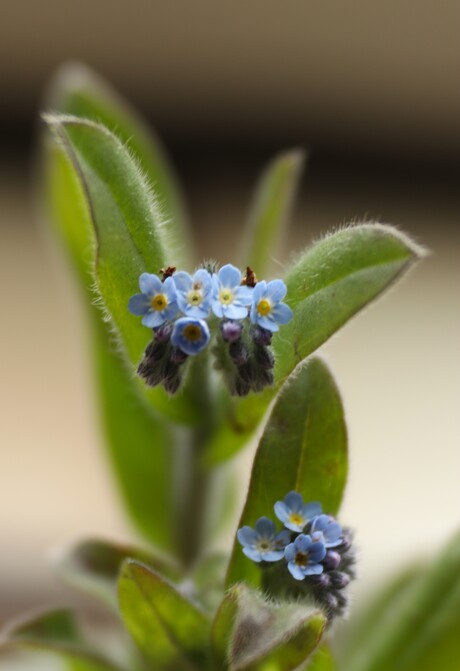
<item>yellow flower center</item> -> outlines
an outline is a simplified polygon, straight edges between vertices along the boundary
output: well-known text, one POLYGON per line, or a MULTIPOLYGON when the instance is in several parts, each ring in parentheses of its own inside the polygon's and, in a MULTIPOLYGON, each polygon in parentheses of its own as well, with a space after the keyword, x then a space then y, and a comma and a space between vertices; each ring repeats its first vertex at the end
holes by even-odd
POLYGON ((200 327, 194 324, 190 324, 184 327, 183 334, 188 341, 193 342, 200 340, 201 336, 201 331, 200 327))
POLYGON ((201 304, 203 299, 201 290, 196 289, 192 289, 188 294, 188 296, 187 296, 189 304, 196 306, 200 305, 201 304))
POLYGON ((262 316, 267 316, 270 312, 272 307, 270 302, 265 299, 263 299, 258 303, 257 308, 258 313, 262 316))
POLYGON ((161 311, 165 309, 168 304, 168 302, 167 298, 165 294, 158 294, 154 296, 153 296, 151 300, 151 306, 154 310, 159 311, 161 311))
POLYGON ((234 298, 233 292, 230 289, 224 288, 220 290, 219 297, 220 302, 225 305, 228 305, 232 303, 234 298))
POLYGON ((289 517, 290 522, 296 525, 301 526, 303 525, 304 521, 303 517, 300 514, 296 513, 291 513, 289 517))

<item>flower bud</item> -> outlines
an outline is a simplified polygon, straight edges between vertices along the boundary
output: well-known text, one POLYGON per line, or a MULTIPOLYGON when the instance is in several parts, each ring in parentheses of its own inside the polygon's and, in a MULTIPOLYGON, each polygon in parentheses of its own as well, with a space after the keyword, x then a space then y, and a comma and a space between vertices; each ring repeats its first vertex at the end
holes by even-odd
POLYGON ((258 325, 251 326, 251 336, 254 342, 258 345, 265 346, 270 346, 272 339, 272 333, 268 330, 263 328, 258 325))
POLYGON ((220 327, 223 339, 227 342, 231 343, 236 342, 241 338, 243 327, 240 322, 235 321, 231 320, 226 320, 221 323, 220 327))

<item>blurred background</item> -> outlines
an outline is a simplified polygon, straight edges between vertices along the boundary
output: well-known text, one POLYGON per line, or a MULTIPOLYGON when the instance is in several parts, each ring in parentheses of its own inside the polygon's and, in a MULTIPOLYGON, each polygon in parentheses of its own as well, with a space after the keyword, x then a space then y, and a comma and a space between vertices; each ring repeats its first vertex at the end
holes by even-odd
MULTIPOLYGON (((356 528, 361 557, 361 578, 355 590, 357 601, 379 581, 415 557, 431 557, 460 524, 460 447, 456 430, 460 395, 459 329, 460 155, 460 4, 454 0, 415 3, 404 0, 333 2, 256 0, 227 2, 136 0, 130 3, 3 0, 0 6, 0 303, 2 307, 0 401, 0 622, 38 605, 71 603, 90 608, 53 576, 52 557, 57 548, 91 534, 121 540, 134 539, 119 503, 100 441, 93 403, 83 311, 71 276, 38 211, 34 187, 43 91, 58 67, 67 60, 83 61, 106 78, 141 111, 163 139, 181 179, 201 254, 228 261, 237 249, 253 186, 262 168, 276 151, 299 146, 308 148, 309 158, 286 247, 274 251, 275 268, 289 261, 289 250, 297 251, 329 229, 354 220, 377 220, 398 225, 431 251, 431 255, 379 303, 358 317, 322 349, 340 384, 347 412, 351 453, 351 474, 342 519, 356 528)), ((242 471, 242 495, 248 474, 242 471)))

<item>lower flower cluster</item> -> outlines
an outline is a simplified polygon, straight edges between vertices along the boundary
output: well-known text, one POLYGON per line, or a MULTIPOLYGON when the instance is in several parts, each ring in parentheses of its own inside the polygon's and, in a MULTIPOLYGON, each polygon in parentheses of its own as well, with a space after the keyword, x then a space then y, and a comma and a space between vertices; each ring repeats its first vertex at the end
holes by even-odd
POLYGON ((295 598, 302 596, 310 597, 326 611, 330 619, 345 612, 347 605, 346 587, 355 576, 354 569, 355 557, 350 530, 341 526, 332 516, 323 513, 321 505, 316 502, 304 503, 301 494, 292 490, 282 501, 275 502, 274 512, 285 528, 278 532, 275 523, 267 517, 258 518, 254 528, 245 526, 238 530, 237 537, 246 556, 253 561, 260 564, 262 568, 269 568, 271 572, 264 581, 269 590, 273 591, 273 588, 295 598))
POLYGON ((139 282, 141 292, 131 297, 127 308, 135 315, 142 316, 142 324, 153 329, 154 336, 137 371, 149 386, 163 385, 169 393, 176 393, 182 380, 182 366, 188 357, 198 355, 207 348, 212 338, 211 325, 219 319, 219 327, 216 331, 214 348, 215 367, 222 372, 232 394, 242 396, 252 391, 260 391, 266 386, 273 384, 274 357, 270 347, 273 333, 292 318, 292 311, 283 301, 287 290, 283 280, 262 281, 258 282, 252 269, 248 267, 245 274, 229 263, 218 270, 212 263, 197 270, 193 276, 172 266, 161 272, 162 276, 142 273, 139 282))

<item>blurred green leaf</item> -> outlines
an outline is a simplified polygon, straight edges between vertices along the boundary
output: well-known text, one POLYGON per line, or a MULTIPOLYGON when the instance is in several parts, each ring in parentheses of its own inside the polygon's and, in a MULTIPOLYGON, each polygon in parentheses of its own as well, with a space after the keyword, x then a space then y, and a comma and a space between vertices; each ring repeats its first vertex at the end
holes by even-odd
POLYGON ((326 644, 322 643, 305 667, 303 667, 302 671, 336 671, 337 667, 333 656, 329 648, 326 644))
POLYGON ((59 69, 49 88, 46 103, 47 107, 60 113, 86 118, 104 125, 118 137, 129 149, 138 161, 147 178, 152 185, 160 205, 168 240, 172 242, 175 265, 182 266, 189 257, 192 248, 183 206, 183 199, 166 153, 159 139, 135 110, 104 80, 85 65, 78 63, 67 63, 59 69))
POLYGON ((120 668, 91 651, 81 640, 73 613, 66 611, 60 610, 44 613, 12 624, 4 635, 1 647, 5 649, 27 649, 40 651, 56 656, 64 662, 69 669, 83 671, 119 671, 120 668))
POLYGON ((460 534, 457 535, 433 565, 419 575, 415 573, 399 591, 391 590, 392 598, 383 601, 380 617, 374 617, 375 626, 361 642, 361 645, 356 644, 354 654, 347 658, 345 671, 431 671, 439 669, 443 671, 458 671, 460 656, 460 573, 460 534))
POLYGON ((202 612, 168 582, 146 566, 136 561, 128 560, 123 565, 119 583, 119 601, 121 614, 128 630, 140 649, 156 669, 177 669, 181 668, 202 669, 207 665, 210 623, 202 612))
POLYGON ((117 586, 121 565, 128 558, 135 559, 173 580, 181 579, 180 572, 173 559, 166 557, 160 557, 142 549, 135 547, 118 544, 98 539, 81 542, 63 554, 58 563, 58 567, 61 574, 68 582, 84 590, 99 596, 112 606, 117 607, 117 586))
POLYGON ((315 650, 323 634, 326 624, 326 618, 318 609, 294 603, 275 603, 266 601, 257 593, 240 586, 237 595, 238 607, 234 626, 232 632, 228 655, 230 671, 293 671, 305 662, 315 650))
POLYGON ((108 325, 102 321, 101 311, 93 305, 92 285, 93 281, 92 274, 94 234, 87 202, 84 197, 82 184, 68 157, 60 147, 52 145, 46 156, 47 193, 53 221, 64 244, 85 292, 93 335, 93 350, 98 392, 109 453, 127 508, 138 528, 151 542, 168 551, 174 551, 177 544, 177 535, 172 522, 172 473, 173 461, 172 438, 168 429, 153 412, 140 386, 118 353, 118 349, 108 325))
POLYGON ((211 646, 214 664, 213 667, 218 671, 228 668, 229 651, 234 627, 238 611, 238 601, 242 590, 245 589, 244 585, 235 585, 227 590, 217 610, 212 624, 211 635, 211 646))
MULTIPOLYGON (((288 380, 273 408, 255 456, 247 498, 238 527, 246 525, 253 526, 260 516, 273 516, 273 506, 277 500, 282 500, 289 491, 295 490, 301 493, 306 501, 320 501, 326 513, 336 514, 341 502, 346 482, 348 462, 347 453, 347 436, 343 409, 339 393, 332 376, 325 364, 319 358, 311 358, 288 380)), ((239 542, 235 540, 226 580, 227 587, 242 580, 256 587, 261 583, 261 569, 243 554, 239 542)))
POLYGON ((259 394, 253 394, 241 399, 233 399, 221 429, 208 446, 206 461, 210 465, 229 458, 244 446, 259 424, 276 392, 296 366, 322 344, 355 314, 384 291, 424 253, 411 239, 392 227, 375 224, 364 224, 346 228, 328 236, 311 247, 288 272, 285 279, 288 290, 286 301, 294 311, 294 318, 274 335, 273 346, 276 358, 275 375, 275 385, 259 394))
MULTIPOLYGON (((60 204, 68 194, 64 191, 65 186, 73 185, 73 195, 79 194, 79 202, 72 203, 80 215, 86 211, 88 221, 84 224, 76 217, 58 223, 73 252, 83 252, 91 263, 102 305, 110 317, 110 322, 133 366, 137 366, 151 337, 149 330, 130 314, 127 307, 130 296, 137 292, 139 276, 142 272, 158 272, 162 267, 173 264, 174 260, 167 250, 167 235, 163 227, 163 218, 158 204, 137 164, 121 141, 104 127, 88 120, 62 115, 45 115, 45 119, 53 133, 56 141, 69 160, 75 176, 61 176, 63 159, 59 160, 51 172, 54 201, 60 204), (79 193, 75 187, 76 178, 80 184, 79 193), (94 230, 87 234, 88 222, 94 230)), ((182 393, 171 399, 161 387, 149 391, 148 396, 154 408, 173 419, 193 423, 196 419, 191 396, 182 393)), ((139 387, 145 394, 145 387, 139 383, 139 387)), ((84 284, 88 286, 88 276, 84 284)))
POLYGON ((278 252, 283 230, 289 217, 304 162, 304 152, 300 150, 292 150, 281 154, 274 159, 265 170, 257 187, 254 200, 242 245, 242 265, 251 267, 262 280, 270 269, 273 258, 278 252))

